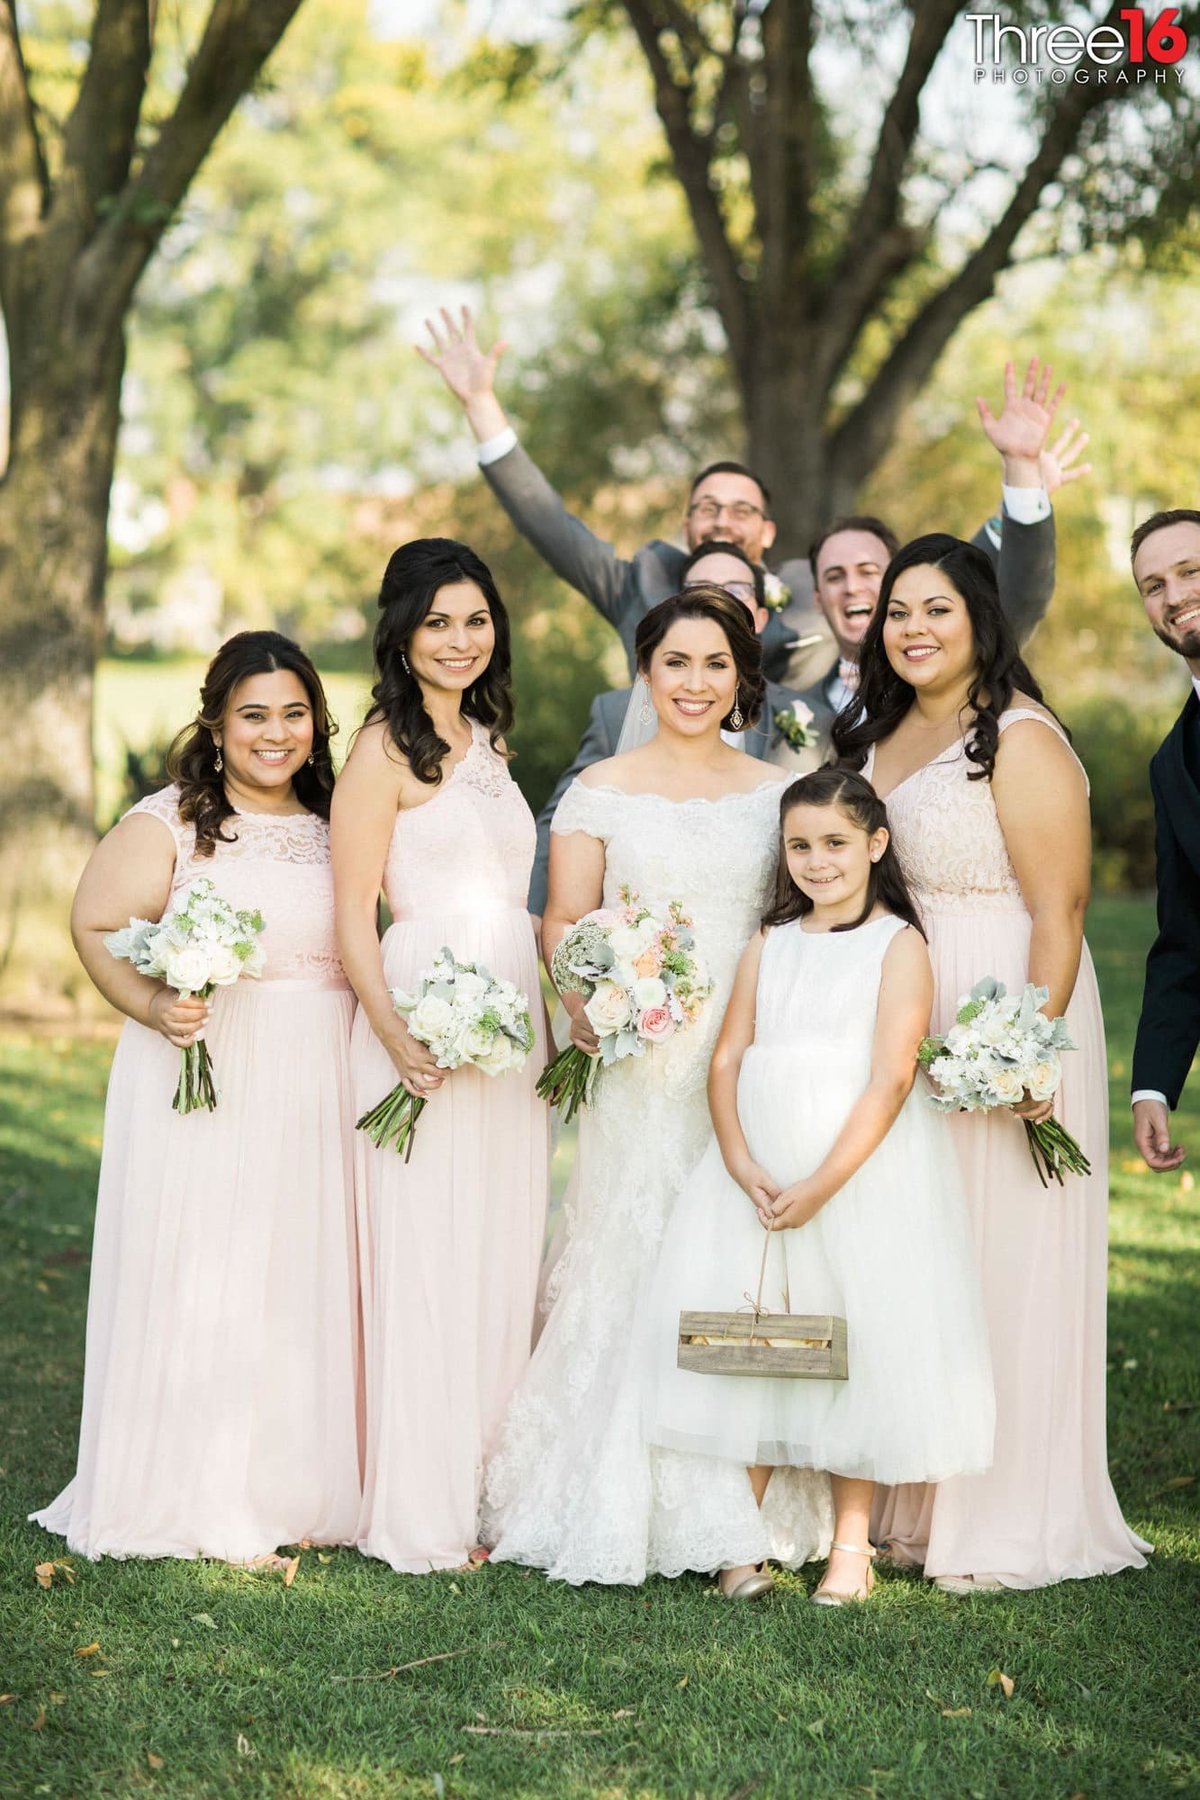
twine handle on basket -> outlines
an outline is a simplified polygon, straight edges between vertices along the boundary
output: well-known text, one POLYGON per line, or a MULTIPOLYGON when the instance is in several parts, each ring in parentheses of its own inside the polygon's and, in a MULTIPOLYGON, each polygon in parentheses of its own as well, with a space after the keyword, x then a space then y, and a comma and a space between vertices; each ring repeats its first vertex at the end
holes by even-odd
MULTIPOLYGON (((769 1249, 773 1234, 770 1227, 764 1227, 764 1246, 756 1293, 752 1301, 748 1292, 745 1297, 751 1308, 749 1340, 753 1345, 756 1330, 763 1313, 762 1300, 769 1249)), ((785 1252, 784 1269, 784 1300, 786 1312, 790 1314, 790 1290, 785 1252)))

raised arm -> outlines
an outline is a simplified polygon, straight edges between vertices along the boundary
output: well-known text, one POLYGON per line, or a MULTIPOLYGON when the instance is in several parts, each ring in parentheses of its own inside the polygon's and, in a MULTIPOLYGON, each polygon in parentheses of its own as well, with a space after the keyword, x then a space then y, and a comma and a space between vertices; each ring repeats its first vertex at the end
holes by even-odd
POLYGON ((746 1140, 737 1109, 737 1090, 742 1060, 755 1035, 757 983, 765 934, 757 932, 742 954, 710 1066, 707 1089, 710 1112, 726 1169, 752 1202, 763 1224, 769 1227, 773 1221, 772 1206, 779 1193, 779 1184, 770 1173, 755 1162, 746 1140))
POLYGON ((159 1032, 180 1049, 191 1043, 209 1015, 209 1004, 195 997, 182 998, 160 981, 138 973, 129 962, 115 959, 104 945, 105 936, 129 925, 132 918, 160 920, 169 900, 175 861, 175 848, 168 825, 153 817, 137 813, 124 817, 98 844, 83 872, 72 906, 71 933, 78 955, 93 984, 110 1004, 135 1021, 159 1032))
POLYGON ((927 947, 917 931, 909 928, 897 934, 888 947, 883 962, 869 1080, 824 1160, 812 1174, 786 1188, 774 1203, 773 1229, 789 1229, 805 1225, 864 1164, 890 1130, 911 1090, 915 1078, 917 1049, 928 1031, 933 999, 933 978, 927 947))
POLYGON ((331 816, 331 851, 335 893, 337 937, 343 965, 375 1035, 387 1051, 407 1090, 420 1098, 437 1089, 445 1078, 427 1047, 412 1038, 404 1021, 395 1011, 384 972, 377 926, 378 902, 388 849, 402 795, 407 764, 390 748, 383 723, 371 723, 360 730, 335 787, 331 816))
POLYGON ((463 307, 458 321, 444 308, 438 321, 426 321, 433 349, 416 346, 418 352, 439 374, 464 411, 481 450, 482 471, 516 527, 554 571, 592 603, 609 622, 618 625, 630 564, 567 510, 560 496, 518 443, 493 389, 496 370, 505 345, 502 341, 486 352, 478 343, 470 308, 463 307))
POLYGON ((1063 475, 1055 457, 1068 451, 1063 438, 1070 438, 1071 426, 1050 452, 1047 445, 1055 414, 1065 391, 1063 384, 1051 392, 1052 369, 1032 358, 1019 390, 1013 363, 1005 364, 1004 406, 998 419, 981 396, 976 402, 985 435, 1002 459, 1002 527, 998 547, 989 526, 982 527, 973 540, 995 560, 1001 603, 1021 643, 1026 640, 1044 616, 1054 591, 1056 554, 1055 528, 1049 502, 1048 474, 1056 473, 1055 487, 1076 474, 1063 475))

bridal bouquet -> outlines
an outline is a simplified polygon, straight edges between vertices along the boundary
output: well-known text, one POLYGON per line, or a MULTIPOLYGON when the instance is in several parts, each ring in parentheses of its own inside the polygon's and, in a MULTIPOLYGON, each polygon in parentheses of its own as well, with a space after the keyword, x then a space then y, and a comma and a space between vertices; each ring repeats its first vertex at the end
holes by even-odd
MULTIPOLYGON (((449 948, 441 948, 431 968, 422 972, 415 995, 398 989, 391 990, 394 1009, 405 1018, 410 1035, 431 1049, 439 1067, 450 1071, 469 1064, 492 1078, 523 1067, 535 1039, 527 997, 511 982, 496 978, 484 965, 458 961, 449 948)), ((378 1148, 390 1143, 409 1160, 417 1122, 428 1101, 409 1092, 401 1082, 377 1105, 356 1121, 378 1148)))
MULTIPOLYGON (((105 946, 117 960, 128 960, 139 973, 161 980, 184 997, 191 995, 207 1000, 217 987, 233 986, 242 976, 259 977, 266 961, 259 939, 265 925, 261 913, 234 909, 217 891, 212 881, 203 877, 192 883, 181 903, 156 922, 133 918, 128 926, 105 937, 105 946)), ((171 1106, 183 1115, 201 1107, 214 1110, 219 1097, 208 1047, 202 1038, 181 1050, 181 1075, 171 1106)))
POLYGON ((599 1056, 591 1056, 571 1044, 551 1062, 538 1082, 537 1093, 562 1110, 568 1123, 580 1106, 589 1103, 598 1071, 628 1057, 643 1055, 647 1045, 661 1044, 698 1017, 713 988, 696 949, 690 921, 678 902, 671 902, 664 912, 646 905, 630 888, 620 889, 621 906, 603 908, 586 915, 566 933, 553 954, 551 974, 560 991, 576 990, 586 994, 584 1011, 600 1042, 599 1056))
MULTIPOLYGON (((920 1046, 917 1058, 941 1091, 930 1099, 941 1111, 972 1111, 1019 1104, 1026 1092, 1036 1101, 1049 1100, 1059 1088, 1062 1072, 1060 1051, 1075 1048, 1062 1017, 1052 1020, 1039 1010, 1048 998, 1048 989, 1027 984, 1021 996, 1009 995, 1003 984, 987 976, 960 1000, 955 1023, 944 1037, 928 1036, 920 1046)), ((1064 1172, 1090 1174, 1090 1164, 1076 1140, 1052 1117, 1040 1122, 1023 1121, 1034 1163, 1044 1187, 1051 1177, 1061 1185, 1064 1172)))

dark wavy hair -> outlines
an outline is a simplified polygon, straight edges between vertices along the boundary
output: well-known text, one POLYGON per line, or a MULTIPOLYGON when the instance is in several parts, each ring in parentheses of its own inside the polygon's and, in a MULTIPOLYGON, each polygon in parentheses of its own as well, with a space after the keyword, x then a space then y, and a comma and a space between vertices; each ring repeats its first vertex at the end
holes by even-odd
POLYGON ((835 719, 830 733, 836 757, 852 768, 861 770, 871 746, 890 735, 913 704, 915 690, 889 664, 882 637, 895 581, 906 569, 926 565, 942 570, 967 607, 976 651, 976 665, 965 703, 975 714, 966 742, 966 757, 977 766, 968 773, 971 780, 992 779, 999 737, 998 720, 1018 690, 1045 706, 1041 688, 1021 657, 1013 630, 1001 607, 994 565, 980 548, 947 534, 934 532, 911 541, 891 560, 883 577, 879 603, 860 646, 858 693, 835 719))
POLYGON ((437 734, 425 705, 419 680, 407 667, 406 650, 413 634, 431 610, 442 586, 467 581, 481 589, 496 633, 492 656, 484 672, 462 693, 462 716, 479 721, 487 730, 494 749, 513 723, 511 634, 508 616, 494 579, 486 564, 465 544, 446 538, 420 538, 401 546, 392 554, 383 576, 378 603, 381 609, 373 644, 377 677, 365 723, 382 720, 397 751, 406 758, 417 780, 433 785, 441 783, 443 762, 452 747, 437 734))
POLYGON ((737 673, 734 706, 722 721, 722 728, 729 729, 733 710, 740 707, 745 724, 753 723, 760 711, 765 693, 761 645, 744 604, 713 584, 698 584, 660 602, 640 619, 635 636, 635 654, 638 671, 644 675, 656 650, 674 625, 683 619, 706 619, 718 624, 727 639, 737 673))
POLYGON ((765 928, 785 924, 811 913, 815 904, 793 881, 788 870, 785 843, 785 829, 788 813, 799 804, 834 808, 869 837, 882 828, 889 830, 888 844, 879 860, 872 864, 864 906, 857 920, 830 928, 835 931, 851 930, 866 922, 878 902, 925 936, 923 924, 910 892, 892 840, 886 806, 863 776, 845 768, 825 767, 796 779, 785 788, 780 805, 780 837, 775 892, 771 906, 760 921, 765 928))
POLYGON ((693 567, 707 557, 720 554, 734 558, 744 564, 754 589, 756 607, 765 608, 765 573, 761 565, 755 564, 741 546, 724 540, 708 540, 696 547, 686 558, 680 573, 680 579, 686 586, 687 578, 693 567))
POLYGON ((334 779, 330 742, 337 732, 318 673, 308 656, 294 641, 276 631, 263 630, 237 633, 220 648, 205 674, 197 717, 177 734, 167 751, 166 770, 180 788, 179 816, 194 825, 197 856, 211 856, 218 842, 236 842, 221 827, 236 815, 216 766, 217 747, 212 732, 222 729, 234 692, 241 682, 256 675, 286 670, 296 675, 306 692, 313 716, 313 762, 306 761, 293 778, 293 790, 307 810, 328 820, 334 779))

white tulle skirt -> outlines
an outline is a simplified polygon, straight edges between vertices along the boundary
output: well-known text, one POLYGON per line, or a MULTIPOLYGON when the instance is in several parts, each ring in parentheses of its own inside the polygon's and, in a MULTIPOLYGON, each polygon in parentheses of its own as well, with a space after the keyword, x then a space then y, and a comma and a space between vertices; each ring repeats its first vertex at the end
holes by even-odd
MULTIPOLYGON (((805 1227, 772 1235, 763 1300, 770 1309, 842 1315, 848 1322, 849 1379, 844 1381, 715 1375, 677 1369, 676 1354, 680 1310, 748 1310, 757 1286, 765 1235, 751 1202, 727 1174, 715 1141, 684 1188, 667 1229, 648 1306, 648 1371, 643 1404, 644 1429, 651 1443, 743 1464, 785 1465, 892 1483, 943 1478, 989 1466, 994 1414, 985 1322, 958 1168, 945 1122, 929 1105, 922 1077, 889 1133, 866 1163, 805 1227)), ((751 1047, 743 1060, 738 1109, 753 1156, 780 1181, 799 1179, 822 1161, 862 1087, 861 1064, 829 1054, 816 1066, 810 1050, 751 1047)))

